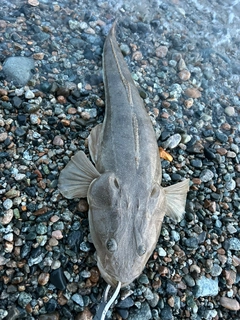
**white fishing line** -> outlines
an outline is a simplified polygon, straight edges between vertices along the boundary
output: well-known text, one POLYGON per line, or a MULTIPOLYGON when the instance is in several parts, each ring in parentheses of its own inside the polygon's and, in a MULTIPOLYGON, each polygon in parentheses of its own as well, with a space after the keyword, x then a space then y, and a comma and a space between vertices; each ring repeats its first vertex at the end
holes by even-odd
MULTIPOLYGON (((118 282, 117 288, 116 289, 111 298, 106 305, 103 311, 101 316, 101 320, 104 320, 107 312, 112 304, 116 298, 120 290, 121 286, 121 282, 118 282)), ((109 285, 108 285, 105 292, 104 296, 104 300, 106 303, 107 299, 107 296, 109 292, 111 286, 109 285)))

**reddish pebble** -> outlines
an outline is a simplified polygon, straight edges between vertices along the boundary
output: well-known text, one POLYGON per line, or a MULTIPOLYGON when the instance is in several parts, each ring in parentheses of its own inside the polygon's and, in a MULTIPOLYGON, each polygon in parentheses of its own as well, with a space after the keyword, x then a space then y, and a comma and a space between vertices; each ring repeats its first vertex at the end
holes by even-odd
POLYGON ((92 320, 93 318, 93 316, 91 312, 87 309, 86 309, 78 314, 77 315, 75 318, 75 320, 92 320))
POLYGON ((240 265, 240 257, 238 257, 234 255, 232 257, 232 261, 234 266, 237 267, 240 265))
POLYGON ((159 266, 158 271, 161 276, 166 276, 169 272, 168 268, 165 266, 159 266))
POLYGON ((67 127, 70 126, 70 121, 66 119, 62 119, 61 122, 63 125, 67 127))
POLYGON ((186 95, 191 98, 199 98, 201 97, 201 93, 198 89, 194 88, 189 88, 185 90, 185 95, 186 95))
POLYGON ((61 230, 56 230, 52 232, 52 237, 58 239, 58 240, 63 238, 63 236, 61 230))
POLYGON ((133 60, 139 61, 142 60, 143 56, 142 58, 142 53, 139 51, 135 51, 137 52, 134 52, 132 56, 133 60))
POLYGON ((169 108, 171 106, 170 102, 166 101, 163 101, 162 103, 162 107, 165 108, 169 108))
POLYGON ((227 154, 227 150, 225 148, 221 148, 221 147, 217 149, 216 148, 217 154, 218 152, 221 156, 227 154))
POLYGON ((226 279, 227 284, 229 285, 233 285, 236 281, 236 272, 232 270, 224 270, 224 272, 223 272, 226 279))
POLYGON ((7 25, 7 24, 5 20, 0 20, 0 29, 5 29, 7 25))
POLYGON ((2 132, 4 133, 0 133, 0 142, 2 142, 6 140, 8 135, 7 132, 2 132))
POLYGON ((85 121, 86 119, 86 121, 90 119, 90 114, 89 113, 84 111, 85 112, 81 112, 81 116, 85 121))
POLYGON ((160 46, 156 48, 156 56, 160 58, 164 58, 167 54, 168 52, 168 48, 165 46, 160 46))
POLYGON ((61 218, 57 215, 53 215, 50 219, 50 221, 54 223, 55 222, 56 222, 61 218))
POLYGON ((221 126, 221 129, 226 130, 231 130, 231 125, 227 123, 223 123, 221 126))
POLYGON ((97 283, 99 280, 100 274, 98 268, 94 267, 90 270, 91 275, 90 278, 89 278, 92 283, 97 283))
POLYGON ((153 289, 157 290, 158 289, 161 287, 162 283, 161 284, 161 279, 158 278, 156 279, 152 282, 152 285, 153 289))
POLYGON ((35 53, 34 55, 33 53, 33 58, 36 60, 43 60, 44 56, 44 53, 35 53))
POLYGON ((90 84, 86 84, 85 86, 85 90, 90 91, 92 90, 92 88, 90 84))
POLYGON ((173 308, 175 303, 174 300, 174 299, 175 298, 171 297, 166 301, 168 301, 168 305, 173 308))
POLYGON ((87 212, 89 207, 87 201, 84 199, 80 199, 80 200, 77 205, 77 210, 80 212, 87 212))
POLYGON ((67 103, 66 102, 66 98, 63 96, 61 95, 57 97, 57 101, 61 104, 67 103))
POLYGON ((50 238, 48 243, 50 243, 48 244, 52 247, 57 246, 59 242, 58 241, 56 238, 50 238))
POLYGON ((170 115, 168 113, 164 112, 161 114, 161 118, 166 119, 168 119, 170 115))
POLYGON ((186 81, 190 79, 191 75, 191 73, 187 70, 183 70, 178 73, 179 78, 183 81, 186 81))
POLYGON ((55 136, 53 140, 53 145, 59 146, 63 146, 64 144, 64 142, 60 136, 55 136))
POLYGON ((77 109, 72 107, 70 107, 70 109, 69 107, 67 111, 68 113, 69 114, 76 114, 77 113, 77 109))
POLYGON ((233 299, 225 297, 221 297, 220 300, 220 304, 225 308, 231 310, 236 311, 240 310, 240 306, 237 300, 235 299, 233 299))
POLYGON ((38 283, 43 286, 47 284, 49 280, 50 276, 50 274, 48 273, 41 273, 38 278, 38 283))

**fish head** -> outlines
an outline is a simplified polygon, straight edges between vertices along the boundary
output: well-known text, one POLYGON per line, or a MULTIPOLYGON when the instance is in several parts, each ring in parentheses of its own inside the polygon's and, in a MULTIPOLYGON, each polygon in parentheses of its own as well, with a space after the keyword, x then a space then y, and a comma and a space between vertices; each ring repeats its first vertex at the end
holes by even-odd
POLYGON ((122 283, 122 287, 127 285, 139 276, 156 245, 160 232, 165 210, 165 202, 164 189, 157 183, 152 183, 151 187, 146 189, 146 183, 138 188, 132 184, 130 188, 121 183, 121 181, 114 173, 106 172, 92 182, 88 192, 90 230, 92 239, 97 252, 98 266, 102 275, 106 282, 115 287, 119 281, 122 283))

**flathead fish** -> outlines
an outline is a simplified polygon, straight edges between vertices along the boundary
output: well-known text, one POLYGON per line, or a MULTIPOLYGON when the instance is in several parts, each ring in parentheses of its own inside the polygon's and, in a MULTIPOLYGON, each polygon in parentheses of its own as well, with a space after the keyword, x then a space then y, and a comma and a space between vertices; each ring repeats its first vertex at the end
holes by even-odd
POLYGON ((110 286, 126 286, 139 276, 153 251, 156 246, 165 214, 179 221, 184 213, 187 192, 189 187, 188 179, 171 186, 163 188, 161 185, 162 173, 158 147, 154 130, 152 124, 120 50, 115 37, 115 22, 105 41, 103 55, 103 63, 105 94, 105 115, 103 123, 93 128, 88 139, 89 149, 92 163, 82 150, 77 152, 60 174, 59 183, 59 189, 63 196, 70 199, 86 197, 89 204, 89 221, 91 237, 97 253, 97 263, 102 276, 110 286))

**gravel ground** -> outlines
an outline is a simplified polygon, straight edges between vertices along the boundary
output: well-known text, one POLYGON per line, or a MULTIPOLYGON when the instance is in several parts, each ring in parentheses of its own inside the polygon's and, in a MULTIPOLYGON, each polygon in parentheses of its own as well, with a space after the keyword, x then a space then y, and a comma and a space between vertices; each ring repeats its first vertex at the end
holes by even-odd
POLYGON ((133 283, 121 291, 118 300, 108 313, 108 319, 161 319, 228 320, 240 318, 240 222, 240 136, 240 27, 240 1, 130 1, 86 1, 14 0, 10 2, 1 0, 0 23, 0 254, 0 319, 83 320, 92 319, 106 284, 102 279, 96 266, 95 252, 89 233, 86 200, 68 201, 62 197, 57 188, 59 173, 76 151, 81 149, 88 154, 86 139, 91 128, 104 119, 104 99, 101 58, 104 40, 115 17, 119 17, 118 40, 156 130, 163 165, 163 184, 168 185, 189 177, 191 185, 184 219, 178 225, 166 217, 158 244, 142 275, 133 283))

